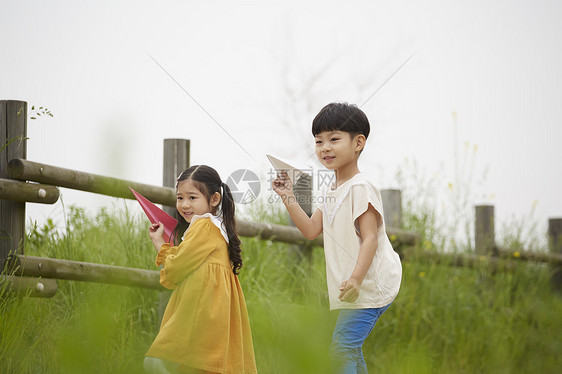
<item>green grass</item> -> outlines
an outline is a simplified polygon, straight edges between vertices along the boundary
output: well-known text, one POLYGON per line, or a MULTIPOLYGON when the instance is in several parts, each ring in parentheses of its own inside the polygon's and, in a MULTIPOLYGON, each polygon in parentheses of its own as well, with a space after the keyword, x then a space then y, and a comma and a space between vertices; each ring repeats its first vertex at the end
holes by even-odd
MULTIPOLYGON (((364 346, 366 360, 371 373, 556 373, 562 365, 562 298, 550 288, 548 266, 518 262, 512 270, 493 273, 485 260, 477 268, 461 268, 413 258, 404 262, 403 282, 398 298, 380 320, 364 346)), ((0 373, 142 373, 143 356, 157 333, 158 291, 100 284, 58 280, 59 292, 51 299, 13 297, 0 290, 0 373)), ((298 264, 287 253, 287 245, 245 238, 243 242, 244 267, 240 275, 250 315, 258 368, 261 373, 329 373, 328 349, 336 314, 328 310, 323 253, 320 248, 313 249, 312 264, 298 264)), ((59 234, 52 223, 30 229, 26 247, 26 254, 142 268, 153 269, 154 250, 146 232, 147 224, 142 218, 132 218, 130 214, 102 211, 90 218, 81 209, 72 209, 68 220, 70 224, 66 231, 59 234)))

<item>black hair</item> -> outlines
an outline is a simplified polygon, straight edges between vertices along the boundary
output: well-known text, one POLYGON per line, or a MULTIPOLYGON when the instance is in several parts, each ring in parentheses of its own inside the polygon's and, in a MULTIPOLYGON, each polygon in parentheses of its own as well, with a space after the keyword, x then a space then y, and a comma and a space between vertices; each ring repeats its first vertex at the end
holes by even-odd
POLYGON ((353 136, 361 134, 368 138, 370 131, 370 125, 367 117, 363 111, 354 104, 350 104, 343 102, 345 103, 331 103, 323 107, 313 120, 312 125, 312 134, 315 136, 325 131, 341 131, 349 133, 353 136))
MULTIPOLYGON (((221 204, 214 209, 211 213, 214 215, 222 214, 223 224, 229 240, 228 245, 229 258, 233 265, 233 270, 234 274, 238 274, 242 265, 241 250, 240 246, 241 242, 237 234, 235 216, 235 205, 232 194, 228 185, 222 182, 220 177, 216 170, 206 165, 195 165, 190 167, 180 174, 177 180, 176 188, 179 183, 189 179, 193 181, 197 189, 210 201, 213 194, 218 193, 221 195, 221 204)), ((176 210, 176 215, 178 223, 172 234, 173 240, 177 246, 180 240, 177 233, 183 233, 189 227, 189 223, 176 210)))

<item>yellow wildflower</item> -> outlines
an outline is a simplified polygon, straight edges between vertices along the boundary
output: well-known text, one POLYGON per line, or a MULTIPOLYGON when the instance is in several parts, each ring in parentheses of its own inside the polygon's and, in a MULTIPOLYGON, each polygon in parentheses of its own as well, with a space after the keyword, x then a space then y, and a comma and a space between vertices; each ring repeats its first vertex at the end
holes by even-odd
POLYGON ((423 272, 419 272, 419 277, 421 278, 425 277, 426 273, 422 271, 423 272))
POLYGON ((512 253, 513 257, 515 258, 519 258, 521 254, 520 253, 519 251, 516 251, 512 253))
POLYGON ((390 237, 391 242, 392 241, 396 241, 397 239, 396 235, 392 234, 390 237))

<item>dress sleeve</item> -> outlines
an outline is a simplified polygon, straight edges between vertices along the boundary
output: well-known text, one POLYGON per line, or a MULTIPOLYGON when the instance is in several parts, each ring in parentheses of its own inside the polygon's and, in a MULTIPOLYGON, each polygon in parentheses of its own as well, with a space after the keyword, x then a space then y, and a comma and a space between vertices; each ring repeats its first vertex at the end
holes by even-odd
POLYGON ((213 252, 216 248, 216 241, 210 240, 212 236, 217 236, 217 229, 209 219, 199 219, 188 230, 184 239, 178 247, 171 247, 165 244, 161 247, 162 256, 158 255, 156 262, 157 265, 164 265, 160 272, 160 282, 165 288, 173 289, 201 265, 213 252))
POLYGON ((176 255, 179 247, 175 246, 171 246, 170 243, 166 243, 162 245, 160 250, 157 255, 155 262, 156 266, 161 267, 159 266, 164 266, 165 261, 168 255, 176 255))
POLYGON ((353 220, 357 233, 360 233, 357 220, 361 215, 367 211, 369 204, 374 208, 379 215, 378 220, 378 225, 377 229, 380 229, 383 223, 383 208, 380 196, 374 188, 369 185, 362 184, 352 186, 351 194, 352 204, 352 212, 353 220))

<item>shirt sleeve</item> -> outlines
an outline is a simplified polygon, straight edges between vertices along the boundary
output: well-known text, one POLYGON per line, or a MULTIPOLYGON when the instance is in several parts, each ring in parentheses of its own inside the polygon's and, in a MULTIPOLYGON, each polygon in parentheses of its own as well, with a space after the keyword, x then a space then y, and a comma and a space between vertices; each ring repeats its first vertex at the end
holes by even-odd
POLYGON ((213 236, 217 235, 216 231, 218 230, 209 219, 198 219, 189 229, 183 241, 176 247, 171 247, 167 244, 163 245, 156 260, 157 265, 164 265, 160 272, 160 283, 165 287, 169 289, 173 289, 193 272, 198 269, 213 252, 216 248, 216 241, 209 239, 213 236))
POLYGON ((360 234, 359 227, 357 220, 361 215, 367 211, 369 204, 376 210, 379 215, 378 220, 378 225, 377 229, 380 229, 383 223, 383 208, 381 199, 379 195, 370 185, 363 184, 353 185, 351 190, 352 208, 352 214, 353 220, 357 233, 360 234))

